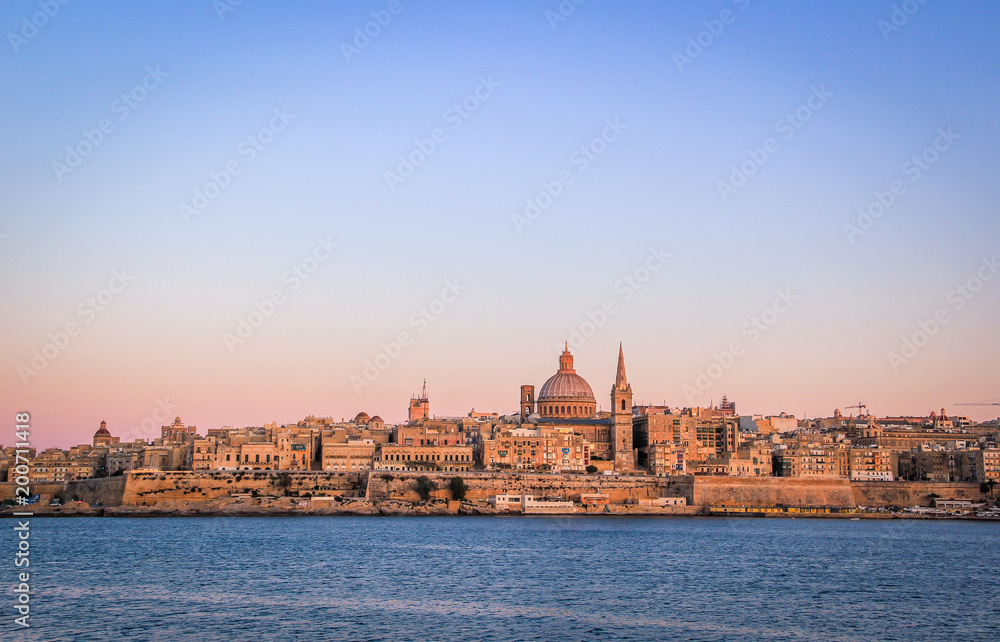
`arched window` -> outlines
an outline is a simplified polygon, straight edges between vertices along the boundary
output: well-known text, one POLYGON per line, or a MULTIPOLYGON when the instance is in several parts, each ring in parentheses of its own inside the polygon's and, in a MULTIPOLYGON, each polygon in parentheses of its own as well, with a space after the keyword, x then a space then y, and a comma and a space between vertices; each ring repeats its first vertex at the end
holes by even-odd
POLYGON ((621 410, 624 411, 627 409, 625 407, 626 403, 625 399, 622 399, 621 402, 621 410))

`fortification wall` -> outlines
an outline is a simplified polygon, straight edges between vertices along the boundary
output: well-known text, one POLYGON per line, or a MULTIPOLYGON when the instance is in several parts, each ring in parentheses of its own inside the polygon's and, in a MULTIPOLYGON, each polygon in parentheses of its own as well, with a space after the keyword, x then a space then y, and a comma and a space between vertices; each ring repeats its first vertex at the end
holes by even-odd
POLYGON ((846 479, 799 479, 795 478, 751 477, 743 478, 698 476, 694 482, 694 504, 701 506, 740 506, 773 507, 781 506, 847 508, 853 508, 856 504, 850 481, 846 479))
MULTIPOLYGON (((29 486, 31 493, 40 495, 40 501, 47 502, 53 498, 60 497, 66 500, 78 499, 91 505, 116 506, 121 504, 126 481, 122 475, 116 477, 92 479, 62 483, 34 483, 29 486)), ((11 482, 0 484, 0 501, 14 499, 16 483, 11 482)))
MULTIPOLYGON (((436 473, 375 471, 367 474, 332 472, 288 472, 291 493, 296 495, 365 497, 373 501, 390 500, 417 502, 416 479, 424 474, 439 486, 433 496, 450 500, 448 488, 451 478, 459 475, 467 486, 467 499, 484 503, 489 495, 505 493, 572 500, 582 494, 599 493, 608 495, 611 504, 636 504, 661 497, 684 497, 690 506, 816 507, 834 508, 931 506, 933 498, 983 500, 978 483, 892 482, 854 482, 844 479, 748 478, 697 476, 661 478, 622 476, 495 473, 436 473)), ((155 506, 157 502, 211 500, 236 494, 283 495, 282 473, 271 471, 141 471, 115 477, 64 483, 32 483, 31 491, 40 495, 43 503, 52 498, 79 499, 93 506, 155 506)), ((0 500, 14 499, 15 483, 1 483, 0 500)))
POLYGON ((890 507, 930 506, 935 496, 944 499, 967 499, 981 502, 984 498, 979 483, 894 481, 895 482, 852 482, 852 487, 857 505, 869 507, 890 507))
POLYGON ((984 499, 977 483, 945 483, 900 481, 886 482, 852 481, 844 479, 755 478, 706 477, 694 477, 694 504, 701 506, 746 506, 767 507, 786 506, 843 508, 866 507, 895 507, 930 506, 934 497, 979 500, 984 499))
POLYGON ((285 490, 281 485, 282 475, 287 474, 291 483, 288 489, 294 494, 306 494, 326 496, 340 495, 353 496, 359 493, 359 474, 339 472, 296 472, 280 473, 276 471, 144 471, 128 473, 122 504, 136 506, 153 506, 158 501, 185 499, 190 500, 210 500, 235 494, 253 494, 281 496, 285 490))
POLYGON ((557 497, 563 500, 569 500, 583 493, 600 493, 608 495, 611 503, 631 503, 643 499, 653 499, 666 496, 691 498, 690 478, 663 478, 620 476, 495 473, 437 473, 425 472, 373 471, 368 476, 366 498, 375 501, 390 499, 405 501, 420 501, 416 489, 416 479, 424 475, 438 486, 436 497, 449 498, 448 488, 451 478, 460 476, 467 487, 466 499, 485 502, 489 496, 498 494, 533 495, 539 497, 557 497))

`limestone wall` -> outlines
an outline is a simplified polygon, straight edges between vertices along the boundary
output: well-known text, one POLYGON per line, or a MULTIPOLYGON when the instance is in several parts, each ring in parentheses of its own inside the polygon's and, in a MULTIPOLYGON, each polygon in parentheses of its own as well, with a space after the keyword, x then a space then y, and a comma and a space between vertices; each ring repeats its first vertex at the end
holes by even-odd
MULTIPOLYGON (((209 500, 236 494, 251 494, 255 491, 261 495, 283 496, 284 490, 279 483, 282 474, 275 471, 207 471, 201 472, 175 471, 128 472, 122 504, 133 506, 153 506, 158 501, 183 499, 190 500, 209 500)), ((339 495, 356 495, 359 488, 359 474, 336 472, 288 472, 291 483, 289 490, 294 494, 306 494, 326 496, 339 495)))
POLYGON ((947 483, 896 481, 894 482, 851 482, 857 505, 869 507, 873 506, 882 507, 895 506, 899 507, 922 506, 931 506, 934 494, 943 499, 967 499, 981 502, 985 496, 980 492, 980 483, 947 483))
MULTIPOLYGON (((451 499, 447 488, 452 477, 460 475, 468 488, 467 499, 484 503, 489 495, 504 493, 571 500, 583 493, 605 493, 612 504, 636 504, 661 497, 684 497, 690 506, 817 507, 840 508, 929 506, 934 498, 983 500, 978 483, 888 482, 854 482, 844 479, 741 478, 708 476, 659 478, 622 476, 491 473, 436 473, 375 471, 365 475, 335 472, 289 472, 292 493, 319 496, 365 497, 373 501, 389 500, 418 501, 416 478, 424 474, 441 489, 433 494, 436 498, 451 499)), ((283 495, 279 473, 272 471, 241 471, 173 472, 150 471, 129 473, 123 476, 74 482, 31 484, 31 491, 40 495, 43 502, 57 496, 70 500, 75 497, 91 505, 116 506, 155 506, 157 502, 211 500, 236 494, 283 495)), ((1 483, 0 500, 14 499, 15 483, 1 483)))
POLYGON ((895 482, 852 481, 845 479, 749 478, 699 476, 694 479, 694 504, 701 506, 811 507, 852 508, 857 506, 874 507, 893 507, 930 506, 934 495, 944 498, 983 500, 978 483, 895 482))
POLYGON ((735 478, 731 477, 698 476, 694 478, 694 504, 700 506, 811 507, 854 508, 856 504, 851 482, 846 479, 811 479, 760 477, 735 478))
MULTIPOLYGON (((31 493, 40 495, 40 501, 46 502, 56 497, 60 497, 66 500, 79 499, 91 505, 116 506, 120 505, 126 481, 123 476, 93 479, 63 483, 59 482, 30 484, 31 493)), ((14 498, 16 483, 0 483, 0 501, 14 498)))
POLYGON ((623 503, 666 496, 687 497, 690 503, 690 482, 685 482, 683 478, 673 480, 644 477, 618 476, 497 473, 472 472, 466 473, 439 473, 387 471, 369 472, 366 497, 371 500, 395 499, 405 501, 419 501, 419 496, 416 491, 416 479, 423 474, 436 484, 440 490, 448 489, 451 477, 460 476, 468 488, 466 496, 469 500, 486 502, 488 495, 508 493, 517 495, 526 494, 542 497, 557 497, 563 500, 569 500, 583 493, 600 493, 607 494, 611 503, 623 503))

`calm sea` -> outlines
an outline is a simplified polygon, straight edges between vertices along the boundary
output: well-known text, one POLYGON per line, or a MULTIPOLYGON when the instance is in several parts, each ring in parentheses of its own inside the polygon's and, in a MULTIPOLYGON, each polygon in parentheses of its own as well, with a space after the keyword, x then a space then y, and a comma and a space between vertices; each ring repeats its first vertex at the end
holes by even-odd
MULTIPOLYGON (((17 631, 13 625, 13 595, 6 586, 0 640, 62 640, 728 640, 771 639, 1000 640, 1000 523, 690 518, 529 517, 511 518, 333 518, 35 519, 31 535, 32 629, 17 631)), ((5 583, 13 579, 13 520, 1 520, 5 583)))

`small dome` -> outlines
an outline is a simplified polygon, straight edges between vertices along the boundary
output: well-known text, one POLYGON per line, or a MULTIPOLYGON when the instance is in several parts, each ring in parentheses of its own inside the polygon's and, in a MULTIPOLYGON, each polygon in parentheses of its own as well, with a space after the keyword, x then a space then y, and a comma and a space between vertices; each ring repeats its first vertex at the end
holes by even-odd
POLYGON ((355 423, 367 423, 371 420, 368 414, 364 412, 359 412, 355 417, 353 421, 355 423))
POLYGON ((95 433, 95 437, 98 436, 110 436, 110 432, 108 430, 106 426, 106 422, 102 420, 99 430, 95 433))
POLYGON ((380 416, 376 415, 369 420, 371 422, 383 422, 384 424, 384 421, 380 416))

